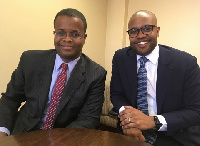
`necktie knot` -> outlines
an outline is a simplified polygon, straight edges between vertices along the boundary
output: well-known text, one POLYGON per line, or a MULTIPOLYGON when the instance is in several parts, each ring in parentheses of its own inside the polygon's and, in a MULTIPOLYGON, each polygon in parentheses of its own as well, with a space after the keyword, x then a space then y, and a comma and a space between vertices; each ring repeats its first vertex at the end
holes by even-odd
POLYGON ((66 70, 68 66, 68 64, 62 63, 62 65, 61 66, 63 71, 67 71, 66 70))
POLYGON ((145 66, 145 63, 149 60, 144 56, 143 56, 139 58, 140 64, 140 66, 145 66))

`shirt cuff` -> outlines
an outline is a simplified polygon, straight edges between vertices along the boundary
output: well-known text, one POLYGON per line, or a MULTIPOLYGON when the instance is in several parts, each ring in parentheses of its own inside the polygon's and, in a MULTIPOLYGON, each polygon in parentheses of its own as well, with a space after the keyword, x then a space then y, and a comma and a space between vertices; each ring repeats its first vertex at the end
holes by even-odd
POLYGON ((161 124, 162 122, 162 125, 158 131, 167 131, 167 123, 165 119, 162 115, 156 115, 158 118, 160 122, 161 124))
POLYGON ((5 133, 9 136, 10 135, 10 131, 6 128, 4 127, 0 127, 0 132, 4 132, 5 133))
POLYGON ((123 106, 119 109, 119 113, 123 111, 124 110, 125 110, 124 106, 123 106))

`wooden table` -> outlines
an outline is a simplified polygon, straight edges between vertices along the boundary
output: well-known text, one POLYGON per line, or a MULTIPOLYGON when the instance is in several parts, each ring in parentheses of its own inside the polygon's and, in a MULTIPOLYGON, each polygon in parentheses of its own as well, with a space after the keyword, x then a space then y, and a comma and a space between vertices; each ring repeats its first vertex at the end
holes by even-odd
POLYGON ((38 146, 61 146, 65 145, 70 146, 149 146, 151 145, 144 142, 134 140, 130 137, 111 132, 98 130, 90 129, 82 129, 74 128, 76 129, 66 128, 57 128, 59 129, 43 130, 35 131, 18 134, 5 137, 5 138, 0 139, 0 145, 3 146, 33 146, 31 145, 38 146))

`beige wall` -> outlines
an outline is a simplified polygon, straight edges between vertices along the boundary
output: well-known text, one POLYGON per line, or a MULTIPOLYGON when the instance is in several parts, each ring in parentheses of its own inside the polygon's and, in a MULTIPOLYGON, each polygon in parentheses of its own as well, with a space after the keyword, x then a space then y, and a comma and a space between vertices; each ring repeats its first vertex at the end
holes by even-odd
MULTIPOLYGON (((161 27, 159 40, 158 43, 168 45, 187 52, 199 58, 198 62, 200 65, 200 48, 199 44, 200 36, 200 2, 199 0, 162 0, 150 0, 152 1, 146 0, 129 0, 129 8, 128 17, 130 18, 133 13, 138 10, 142 9, 146 9, 153 12, 157 17, 158 21, 158 26, 160 26, 161 27)), ((129 44, 128 42, 127 45, 129 44)))
POLYGON ((88 30, 87 32, 88 36, 83 51, 95 61, 105 67, 108 72, 107 79, 108 84, 111 76, 112 58, 115 51, 130 44, 126 33, 128 20, 133 13, 141 9, 146 9, 155 13, 158 19, 158 24, 161 28, 160 35, 158 43, 168 45, 187 52, 198 57, 198 63, 200 64, 199 40, 200 38, 200 13, 199 8, 200 4, 200 0, 169 0, 165 1, 159 0, 93 0, 61 0, 57 1, 53 0, 22 0, 18 1, 12 0, 1 0, 1 11, 0 16, 1 20, 0 27, 0 39, 1 43, 0 54, 0 92, 5 91, 6 85, 10 78, 11 73, 16 67, 19 61, 19 57, 24 50, 37 49, 47 49, 54 48, 53 43, 53 37, 52 33, 53 29, 53 20, 56 13, 63 8, 71 7, 76 8, 85 14, 88 22, 88 30))
POLYGON ((124 39, 122 38, 124 38, 126 34, 124 34, 125 30, 124 31, 124 26, 126 26, 126 21, 127 21, 125 16, 127 10, 125 9, 128 5, 128 0, 108 0, 107 13, 107 24, 106 37, 105 58, 106 64, 105 62, 105 67, 107 71, 107 84, 109 84, 111 75, 112 57, 116 49, 119 49, 123 47, 124 39))
POLYGON ((85 16, 87 20, 88 24, 88 28, 87 32, 88 36, 84 47, 83 52, 88 55, 92 59, 103 66, 105 66, 105 52, 106 20, 107 0, 58 0, 60 1, 52 0, 18 0, 20 1, 12 0, 1 0, 0 11, 0 21, 1 19, 0 27, 0 45, 1 43, 0 52, 0 92, 5 92, 6 86, 10 79, 11 74, 18 64, 21 55, 23 51, 28 50, 39 50, 50 49, 54 48, 53 41, 53 21, 56 13, 62 9, 71 7, 80 10, 85 16))
POLYGON ((111 73, 111 62, 114 52, 120 48, 127 46, 129 46, 129 42, 128 35, 124 35, 124 31, 123 33, 122 30, 127 30, 127 25, 130 18, 132 14, 139 10, 147 10, 151 11, 156 14, 158 20, 158 24, 161 28, 160 32, 160 36, 158 39, 158 43, 166 45, 177 48, 177 49, 185 51, 197 57, 198 61, 198 64, 200 64, 200 48, 199 44, 200 36, 200 10, 199 12, 200 0, 183 0, 185 1, 179 0, 129 0, 117 1, 120 5, 114 4, 116 0, 108 0, 108 5, 111 1, 113 4, 109 7, 108 13, 110 17, 112 16, 119 15, 119 17, 112 17, 112 21, 108 22, 109 20, 107 22, 113 30, 107 32, 106 52, 109 52, 109 54, 105 56, 106 63, 106 68, 108 72, 107 81, 108 82, 110 81, 111 73), (128 4, 127 13, 124 9, 125 6, 126 8, 128 4), (122 14, 117 13, 124 13, 124 18, 121 18, 122 14), (111 7, 115 5, 115 8, 111 7), (111 43, 107 42, 111 40, 111 43), (114 32, 117 31, 117 33, 114 32), (113 37, 110 36, 113 35, 113 37))

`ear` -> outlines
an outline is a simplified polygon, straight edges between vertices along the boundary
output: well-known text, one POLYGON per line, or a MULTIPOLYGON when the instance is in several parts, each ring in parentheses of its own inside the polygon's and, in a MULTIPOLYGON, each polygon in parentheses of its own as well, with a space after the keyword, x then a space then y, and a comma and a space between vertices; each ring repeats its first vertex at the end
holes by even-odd
POLYGON ((86 39, 87 35, 88 34, 84 34, 84 39, 86 39))
POLYGON ((157 27, 157 37, 159 37, 160 27, 157 27))

